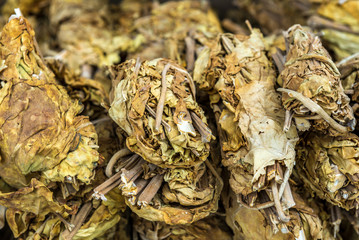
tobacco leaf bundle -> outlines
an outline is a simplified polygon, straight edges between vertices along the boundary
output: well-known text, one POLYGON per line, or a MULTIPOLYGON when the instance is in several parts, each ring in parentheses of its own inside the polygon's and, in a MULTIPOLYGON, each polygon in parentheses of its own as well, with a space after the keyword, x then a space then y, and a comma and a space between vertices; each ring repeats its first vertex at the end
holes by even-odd
POLYGON ((312 33, 306 30, 299 25, 293 25, 285 34, 287 47, 288 46, 285 66, 280 76, 283 82, 283 89, 279 90, 283 92, 282 101, 285 109, 292 113, 296 121, 298 130, 307 130, 312 125, 312 130, 330 134, 331 135, 340 135, 354 129, 356 122, 352 109, 349 104, 350 99, 344 92, 340 79, 340 74, 328 53, 322 45, 320 40, 312 33))
POLYGON ((198 164, 206 160, 209 154, 209 142, 213 137, 207 125, 203 110, 198 105, 195 98, 195 87, 191 77, 184 69, 172 61, 163 59, 142 62, 131 60, 111 68, 113 83, 113 88, 110 96, 111 106, 108 114, 129 136, 126 140, 128 149, 138 154, 147 161, 161 167, 190 167, 198 164))
MULTIPOLYGON (((296 129, 292 127, 287 133, 283 132, 284 114, 280 102, 280 97, 275 91, 274 87, 276 75, 273 67, 265 54, 262 34, 257 29, 253 29, 250 36, 236 36, 229 34, 219 35, 216 42, 211 48, 204 48, 196 62, 194 73, 194 79, 201 88, 209 91, 211 101, 217 118, 219 134, 223 153, 223 164, 228 167, 231 172, 230 184, 235 193, 242 195, 243 199, 248 205, 253 206, 261 202, 256 192, 265 189, 269 186, 273 189, 273 199, 276 203, 276 207, 281 214, 282 220, 286 219, 282 209, 277 190, 280 184, 280 196, 285 189, 290 192, 287 182, 293 168, 295 155, 294 146, 297 140, 296 129)), ((294 204, 288 200, 285 204, 287 208, 294 204)))
POLYGON ((62 61, 54 59, 46 59, 46 64, 51 70, 54 74, 57 82, 65 87, 69 95, 73 101, 80 101, 83 107, 82 114, 88 116, 93 120, 101 116, 104 112, 104 107, 108 108, 109 104, 109 94, 111 83, 109 79, 104 77, 101 71, 95 75, 93 79, 77 74, 64 63, 62 61))
POLYGON ((348 210, 354 208, 358 208, 359 192, 358 188, 359 170, 359 166, 356 159, 359 145, 359 138, 354 134, 349 134, 344 136, 334 137, 311 133, 301 140, 298 146, 298 165, 297 170, 304 183, 311 189, 321 198, 335 205, 337 205, 348 210))
POLYGON ((234 0, 235 4, 238 6, 240 11, 248 11, 253 19, 257 21, 260 25, 261 29, 265 34, 269 34, 279 30, 285 29, 296 23, 303 24, 305 23, 306 17, 312 6, 309 0, 234 0))
POLYGON ((162 239, 185 240, 190 239, 222 239, 227 240, 232 239, 232 235, 229 228, 224 222, 224 220, 216 216, 212 216, 196 222, 190 225, 168 225, 164 223, 160 222, 153 222, 142 219, 138 217, 134 216, 134 223, 133 225, 135 230, 139 235, 143 239, 153 240, 162 239))
POLYGON ((10 20, 1 33, 0 42, 1 42, 0 53, 2 61, 2 69, 0 73, 0 78, 2 82, 1 95, 0 116, 1 134, 0 147, 2 151, 1 176, 11 186, 19 188, 26 186, 31 177, 41 174, 48 181, 64 181, 65 177, 76 178, 87 185, 93 177, 93 170, 99 158, 97 151, 93 148, 97 143, 97 134, 86 116, 77 116, 82 107, 76 102, 71 101, 65 90, 57 84, 53 74, 45 65, 38 50, 33 30, 25 18, 19 16, 10 20))
MULTIPOLYGON (((56 41, 62 51, 56 57, 60 58, 74 70, 76 74, 80 74, 84 67, 91 66, 102 67, 106 65, 110 65, 120 61, 120 52, 122 45, 126 44, 120 36, 121 34, 117 31, 112 19, 109 5, 109 1, 92 0, 88 1, 72 1, 52 0, 50 6, 49 15, 51 27, 56 31, 56 41)), ((53 55, 53 52, 49 51, 49 54, 53 55)))
POLYGON ((98 137, 94 127, 87 117, 78 115, 82 108, 78 101, 72 101, 65 89, 60 85, 52 72, 45 64, 39 51, 33 30, 28 21, 17 12, 5 26, 0 35, 0 55, 2 60, 0 75, 1 84, 0 95, 1 101, 0 108, 1 138, 0 143, 1 153, 1 180, 9 186, 0 188, 0 205, 7 207, 6 216, 7 221, 15 236, 20 236, 27 239, 44 237, 48 238, 60 235, 65 239, 91 239, 104 233, 98 229, 106 230, 114 226, 120 219, 119 211, 123 211, 125 204, 121 194, 110 192, 106 202, 101 203, 89 199, 93 186, 103 175, 101 168, 96 168, 102 159, 96 149, 98 137), (69 223, 72 217, 73 226, 69 223), (86 220, 88 213, 90 217, 86 220))
POLYGON ((327 214, 322 211, 315 203, 310 203, 302 198, 295 192, 292 193, 296 204, 289 212, 291 220, 286 223, 279 222, 277 216, 273 207, 267 208, 262 210, 252 209, 242 205, 238 201, 236 195, 231 190, 223 195, 223 201, 226 211, 226 221, 234 233, 234 239, 274 239, 278 240, 291 239, 336 239, 332 234, 329 226, 327 214), (251 218, 251 222, 247 220, 251 218), (253 222, 257 223, 254 226, 253 222))
POLYGON ((170 59, 176 61, 179 65, 184 66, 190 71, 192 70, 196 55, 200 50, 208 41, 208 39, 214 38, 218 33, 222 32, 219 20, 212 10, 205 3, 201 3, 197 1, 170 1, 153 8, 150 15, 139 18, 134 21, 133 30, 132 34, 138 38, 141 36, 144 40, 137 50, 130 52, 129 58, 141 57, 141 59, 150 60, 161 57, 170 59))
POLYGON ((322 1, 319 5, 312 17, 308 18, 308 25, 314 29, 319 31, 320 36, 323 40, 323 43, 325 47, 333 52, 333 58, 338 61, 359 51, 358 43, 359 41, 359 20, 358 16, 359 6, 359 1, 346 1, 342 2, 332 1, 322 1))

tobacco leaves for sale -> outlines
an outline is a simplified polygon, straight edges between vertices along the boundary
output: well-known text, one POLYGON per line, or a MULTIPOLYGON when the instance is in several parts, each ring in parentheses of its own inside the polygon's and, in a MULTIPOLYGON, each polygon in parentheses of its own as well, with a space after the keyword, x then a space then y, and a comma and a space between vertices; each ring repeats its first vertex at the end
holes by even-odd
MULTIPOLYGON (((226 223, 230 226, 234 233, 234 239, 274 239, 278 240, 291 239, 335 239, 329 224, 329 215, 318 205, 315 202, 306 200, 300 196, 298 191, 295 187, 293 194, 296 204, 294 207, 289 210, 290 221, 284 224, 276 222, 275 212, 270 208, 260 210, 246 207, 238 202, 237 197, 232 190, 228 190, 228 192, 223 192, 223 201, 226 211, 226 223), (252 221, 259 223, 253 227, 252 221), (251 222, 247 220, 251 218, 251 222)), ((305 198, 311 199, 306 194, 305 198)))
POLYGON ((302 140, 298 147, 298 171, 305 184, 309 186, 318 196, 335 205, 337 205, 348 210, 353 208, 357 208, 358 204, 358 180, 359 166, 356 161, 358 148, 358 136, 354 134, 349 134, 345 136, 335 137, 311 133, 302 140))
POLYGON ((88 184, 93 177, 93 170, 99 158, 98 153, 93 147, 97 142, 97 135, 87 118, 83 116, 77 116, 81 109, 79 104, 71 101, 65 90, 56 83, 53 73, 45 66, 38 51, 33 29, 22 16, 11 20, 4 28, 1 34, 1 56, 3 60, 2 69, 0 73, 2 84, 1 93, 2 97, 1 104, 1 123, 2 133, 1 141, 2 157, 1 166, 7 171, 1 171, 1 177, 11 186, 19 188, 27 185, 30 179, 40 173, 47 181, 64 181, 64 177, 75 177, 82 182, 88 184), (71 166, 82 165, 81 169, 73 171, 71 166), (89 126, 82 127, 84 123, 89 126), (12 176, 18 176, 17 180, 12 176))
POLYGON ((176 240, 185 239, 223 239, 227 240, 232 239, 232 237, 228 228, 221 217, 212 216, 196 222, 190 225, 169 225, 159 222, 152 222, 142 219, 138 217, 134 217, 134 229, 142 239, 154 240, 161 239, 172 239, 176 240))
POLYGON ((115 74, 112 79, 114 88, 111 94, 111 108, 108 112, 113 119, 129 136, 126 140, 127 147, 132 151, 140 155, 147 161, 162 167, 191 167, 206 160, 209 154, 209 142, 213 137, 210 130, 207 126, 204 113, 195 100, 196 90, 191 76, 181 67, 174 62, 163 59, 157 59, 152 61, 141 62, 133 60, 129 60, 119 66, 115 66, 112 70, 115 74))
POLYGON ((353 54, 358 52, 359 32, 358 26, 359 20, 358 16, 359 2, 357 1, 345 1, 341 2, 335 1, 322 1, 318 6, 315 12, 307 21, 308 25, 319 32, 319 34, 323 40, 324 45, 333 52, 333 58, 338 61, 353 54))
POLYGON ((193 71, 193 65, 197 55, 201 48, 207 44, 208 40, 216 37, 216 35, 222 31, 218 18, 205 2, 193 1, 169 1, 154 8, 148 16, 144 16, 135 20, 133 24, 133 31, 131 34, 137 38, 142 37, 144 40, 138 49, 129 50, 129 54, 128 59, 140 57, 146 60, 150 60, 161 57, 171 59, 175 61, 180 65, 186 67, 188 71, 193 71))
POLYGON ((358 137, 355 132, 358 102, 356 38, 358 29, 357 17, 358 3, 354 1, 327 1, 307 0, 285 1, 236 1, 239 8, 248 12, 264 33, 274 34, 264 39, 260 31, 249 26, 250 36, 223 34, 218 20, 206 2, 186 1, 160 3, 144 0, 126 1, 116 4, 112 1, 35 1, 9 0, 0 8, 4 16, 14 4, 22 6, 23 13, 32 15, 30 21, 22 17, 19 10, 11 17, 0 35, 0 150, 0 229, 6 221, 18 239, 129 239, 130 223, 136 236, 143 239, 340 239, 339 224, 347 220, 357 230, 355 212, 358 207, 358 174, 357 153, 358 137), (275 31, 305 21, 317 31, 315 36, 308 28, 295 25, 281 36, 275 31), (41 33, 37 43, 31 21, 41 33), (343 60, 336 65, 323 45, 333 54, 335 60, 343 60), (127 207, 135 214, 132 218, 124 212, 127 207), (212 213, 225 213, 225 219, 212 213), (45 57, 40 53, 39 46, 44 49, 45 57), (275 53, 278 49, 286 55, 275 53))
POLYGON ((285 33, 286 41, 288 48, 284 68, 280 76, 283 82, 283 89, 279 89, 283 94, 282 101, 286 110, 290 112, 288 116, 293 116, 299 130, 303 131, 307 130, 312 126, 313 130, 334 135, 341 135, 353 130, 356 124, 356 120, 354 116, 353 111, 349 104, 350 99, 345 93, 341 84, 339 71, 326 50, 322 45, 320 39, 310 32, 304 29, 299 25, 294 25, 285 33))
POLYGON ((17 12, 9 21, 2 30, 0 38, 0 52, 2 63, 0 74, 1 84, 1 103, 0 107, 1 137, 0 146, 2 151, 1 160, 1 179, 5 184, 1 187, 0 200, 0 205, 6 207, 6 219, 15 236, 27 239, 52 236, 64 239, 91 239, 102 234, 98 229, 105 231, 115 225, 120 219, 124 204, 122 196, 112 192, 108 197, 111 201, 103 202, 93 201, 87 197, 96 182, 100 181, 103 175, 97 166, 102 161, 97 151, 98 136, 94 127, 87 117, 78 115, 82 108, 78 101, 73 101, 46 65, 39 51, 34 32, 28 21, 17 12))
POLYGON ((228 167, 231 173, 230 184, 235 193, 239 195, 240 200, 243 204, 256 208, 263 204, 268 197, 273 201, 279 216, 279 221, 288 222, 289 218, 284 213, 283 208, 289 208, 294 205, 289 186, 288 179, 293 167, 295 155, 294 147, 298 138, 295 127, 291 127, 288 132, 283 132, 284 114, 280 102, 280 96, 275 91, 274 87, 276 75, 273 66, 265 54, 262 35, 259 30, 253 29, 250 36, 237 36, 229 34, 221 34, 211 47, 204 49, 196 62, 194 73, 194 79, 201 88, 209 91, 211 102, 218 124, 218 128, 223 154, 223 164, 228 167), (262 196, 258 195, 260 191, 268 188, 272 189, 270 196, 262 196), (283 202, 281 197, 284 192, 283 202))
MULTIPOLYGON (((173 61, 165 59, 156 59, 151 61, 129 60, 122 64, 111 68, 113 83, 113 89, 110 95, 111 105, 109 112, 110 116, 127 134, 126 143, 127 148, 134 153, 127 158, 120 158, 117 163, 122 172, 116 173, 112 178, 117 178, 121 181, 120 186, 128 204, 133 212, 148 220, 155 221, 162 221, 168 224, 180 224, 191 223, 203 218, 216 211, 219 197, 223 184, 214 166, 209 162, 210 147, 209 142, 214 138, 209 128, 203 111, 196 101, 196 91, 193 80, 187 71, 173 61)), ((100 188, 99 194, 105 189, 100 188)))

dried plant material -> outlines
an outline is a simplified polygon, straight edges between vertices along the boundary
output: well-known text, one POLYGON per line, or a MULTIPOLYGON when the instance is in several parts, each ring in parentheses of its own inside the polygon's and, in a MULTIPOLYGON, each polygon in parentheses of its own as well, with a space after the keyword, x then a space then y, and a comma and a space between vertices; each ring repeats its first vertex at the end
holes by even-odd
POLYGON ((275 206, 283 221, 289 221, 282 207, 289 208, 294 204, 290 199, 290 189, 286 187, 288 179, 293 167, 295 155, 294 147, 297 140, 296 128, 292 127, 286 132, 283 131, 284 119, 284 112, 281 107, 279 97, 274 88, 276 74, 272 65, 265 55, 263 37, 259 30, 253 29, 250 36, 236 36, 229 34, 220 35, 212 48, 203 50, 196 63, 194 74, 194 80, 199 84, 200 88, 210 91, 212 104, 217 117, 219 135, 224 154, 223 164, 230 168, 231 174, 230 184, 234 191, 242 196, 242 200, 252 207, 267 208, 269 204, 262 204, 256 192, 271 187, 272 189, 273 201, 268 203, 275 206), (286 188, 288 194, 286 203, 280 201, 286 188))
MULTIPOLYGON (((353 130, 356 124, 353 111, 349 104, 350 99, 345 93, 340 81, 340 73, 328 53, 322 45, 319 38, 304 29, 299 25, 294 25, 285 34, 287 47, 288 45, 285 67, 280 76, 283 82, 283 89, 279 89, 283 94, 282 99, 284 107, 293 115, 297 122, 297 128, 300 130, 306 130, 298 120, 306 121, 312 126, 313 130, 334 135, 340 135, 353 130)), ((286 119, 291 119, 289 115, 286 119)))
POLYGON ((57 41, 62 51, 61 53, 56 55, 57 58, 60 58, 74 70, 76 74, 80 74, 83 70, 83 66, 86 65, 101 67, 119 62, 120 60, 120 52, 123 39, 116 36, 121 34, 116 31, 116 27, 112 25, 113 20, 109 17, 111 16, 108 3, 109 1, 94 0, 86 1, 72 1, 52 0, 50 7, 49 14, 51 26, 56 31, 57 41))
POLYGON ((212 216, 196 222, 190 225, 168 225, 164 223, 160 222, 153 222, 142 219, 138 217, 134 216, 134 223, 133 225, 135 230, 141 239, 155 240, 162 239, 184 240, 187 239, 220 239, 227 240, 232 239, 232 235, 228 227, 220 217, 212 216))
MULTIPOLYGON (((351 105, 354 113, 357 119, 359 116, 359 82, 358 78, 359 62, 359 58, 358 53, 356 53, 344 59, 338 63, 337 64, 339 70, 341 74, 342 82, 344 89, 345 93, 347 93, 351 98, 351 105)), ((355 127, 358 128, 358 126, 355 127)))
POLYGON ((145 161, 135 153, 134 155, 122 156, 114 166, 118 171, 106 181, 94 189, 94 197, 100 199, 106 200, 107 196, 106 194, 114 188, 119 187, 124 195, 127 205, 139 216, 150 221, 155 221, 164 222, 167 224, 188 224, 206 217, 217 210, 219 197, 223 186, 223 182, 213 166, 207 161, 198 166, 188 168, 162 169, 145 161))
POLYGON ((293 196, 296 203, 295 207, 291 208, 289 212, 291 220, 287 223, 281 223, 278 219, 273 207, 262 210, 251 209, 238 203, 236 195, 231 191, 224 194, 224 205, 226 209, 226 223, 230 226, 234 233, 234 239, 284 239, 336 239, 330 232, 329 225, 323 214, 315 204, 310 204, 298 195, 297 193, 293 192, 293 196), (257 223, 254 226, 253 222, 257 223))
POLYGON ((37 48, 34 32, 28 22, 21 15, 10 21, 4 28, 1 34, 1 45, 0 53, 6 67, 0 73, 0 78, 2 82, 0 120, 2 130, 0 144, 2 150, 1 177, 9 184, 16 187, 21 187, 27 184, 26 178, 28 174, 36 172, 46 172, 48 180, 59 181, 64 181, 63 176, 77 177, 81 182, 88 183, 93 177, 93 170, 99 157, 97 151, 93 149, 97 142, 97 135, 85 116, 76 116, 81 110, 81 106, 77 103, 71 101, 64 89, 55 82, 54 75, 45 65, 37 48), (77 164, 83 165, 81 172, 77 173, 75 169, 77 164), (64 170, 60 173, 54 172, 54 168, 64 170))
POLYGON ((319 30, 324 43, 327 48, 333 51, 335 60, 340 60, 353 54, 359 51, 358 45, 359 41, 359 20, 358 16, 359 6, 359 1, 323 1, 316 10, 316 15, 314 15, 308 19, 308 25, 315 29, 319 30))
MULTIPOLYGON (((7 212, 7 220, 16 236, 20 236, 24 239, 35 239, 40 236, 48 238, 73 239, 92 239, 103 236, 107 231, 115 226, 120 220, 126 207, 124 200, 119 189, 115 189, 109 192, 106 196, 106 201, 100 202, 96 200, 89 201, 88 197, 85 195, 93 189, 93 185, 87 188, 81 188, 76 194, 65 199, 55 198, 61 202, 61 207, 66 207, 66 211, 51 211, 36 215, 31 212, 26 212, 15 210, 17 208, 9 208, 7 212), (65 200, 66 204, 62 204, 65 200)), ((94 180, 93 184, 103 181, 105 177, 100 169, 97 169, 97 178, 94 180)), ((111 238, 102 238, 105 239, 113 239, 111 238)))
POLYGON ((138 37, 141 36, 145 41, 141 44, 137 50, 130 54, 129 58, 134 58, 141 57, 141 59, 150 60, 161 57, 170 59, 175 61, 180 65, 186 67, 188 71, 192 71, 195 58, 197 51, 207 43, 209 39, 214 38, 218 33, 222 32, 219 21, 214 12, 210 9, 206 3, 195 1, 170 1, 153 8, 151 14, 138 19, 134 22, 134 30, 132 34, 138 37))
POLYGON ((76 74, 65 64, 59 60, 46 58, 47 65, 55 75, 57 82, 65 87, 70 97, 75 101, 79 101, 83 104, 83 109, 82 114, 88 116, 92 119, 96 119, 104 111, 104 107, 108 109, 109 103, 109 98, 108 94, 110 90, 111 81, 103 76, 103 72, 101 70, 93 79, 87 78, 92 76, 93 74, 89 72, 88 77, 84 77, 84 71, 82 75, 76 74))
POLYGON ((359 198, 358 182, 359 176, 359 166, 356 161, 359 141, 359 138, 353 134, 349 134, 344 136, 334 137, 310 133, 300 143, 298 147, 298 172, 304 183, 311 189, 321 198, 335 205, 337 205, 348 210, 354 208, 358 208, 359 198))
MULTIPOLYGON (((98 143, 99 147, 98 150, 101 155, 105 159, 106 163, 105 162, 106 168, 110 164, 110 160, 113 155, 121 149, 125 147, 125 137, 120 133, 116 131, 118 127, 116 123, 112 121, 112 119, 105 115, 101 115, 99 118, 94 121, 95 128, 98 133, 98 143)), ((108 175, 106 171, 106 175, 109 177, 113 175, 111 174, 108 175)))
MULTIPOLYGON (((283 71, 285 64, 285 54, 286 48, 285 39, 282 33, 274 33, 264 38, 265 49, 268 53, 268 57, 274 62, 279 72, 283 71)), ((281 78, 277 78, 277 83, 280 87, 284 86, 281 78)))
POLYGON ((248 11, 252 18, 259 23, 261 29, 265 34, 269 34, 278 30, 282 30, 287 28, 296 23, 303 24, 305 23, 306 15, 310 10, 312 6, 308 0, 236 0, 235 3, 241 11, 248 11))
POLYGON ((2 6, 1 7, 1 14, 6 16, 9 17, 13 12, 15 8, 17 8, 21 9, 22 14, 26 16, 31 13, 33 14, 37 14, 41 11, 49 4, 50 0, 6 0, 2 6))
POLYGON ((131 229, 130 222, 130 218, 129 214, 126 214, 126 216, 121 216, 120 222, 108 230, 101 236, 97 237, 96 240, 131 240, 133 239, 132 236, 133 235, 131 231, 128 231, 131 229))
POLYGON ((67 65, 63 63, 59 60, 53 59, 46 59, 46 64, 52 71, 55 75, 58 82, 62 85, 66 86, 67 89, 71 98, 79 100, 84 104, 88 101, 95 105, 101 105, 102 101, 108 102, 108 93, 104 86, 101 82, 78 75, 73 72, 67 65))
MULTIPOLYGON (((4 193, 0 193, 0 204, 7 207, 27 212, 37 216, 40 218, 44 218, 45 216, 51 212, 62 213, 66 211, 69 207, 65 205, 61 205, 55 201, 53 197, 53 193, 43 184, 36 179, 32 179, 28 187, 25 187, 19 190, 14 192, 4 193)), ((7 217, 7 221, 11 228, 15 228, 16 222, 13 222, 7 217)))
POLYGON ((126 140, 128 149, 138 154, 147 161, 161 167, 188 167, 196 165, 206 160, 209 154, 209 142, 213 137, 207 125, 204 113, 195 100, 195 88, 191 76, 181 67, 172 61, 163 59, 142 62, 131 60, 110 69, 113 75, 113 89, 111 93, 111 106, 109 113, 111 117, 129 136, 126 140))

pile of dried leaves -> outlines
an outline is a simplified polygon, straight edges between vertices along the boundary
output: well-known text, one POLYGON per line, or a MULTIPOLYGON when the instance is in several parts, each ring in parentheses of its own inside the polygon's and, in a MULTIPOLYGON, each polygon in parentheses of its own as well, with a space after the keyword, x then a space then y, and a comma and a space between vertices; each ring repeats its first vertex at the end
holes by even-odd
POLYGON ((0 223, 0 234, 7 239, 41 240, 102 239, 284 239, 359 239, 359 133, 356 125, 359 112, 359 1, 315 0, 236 0, 225 10, 225 4, 216 12, 211 7, 216 1, 197 1, 105 0, 7 0, 0 4, 0 223))

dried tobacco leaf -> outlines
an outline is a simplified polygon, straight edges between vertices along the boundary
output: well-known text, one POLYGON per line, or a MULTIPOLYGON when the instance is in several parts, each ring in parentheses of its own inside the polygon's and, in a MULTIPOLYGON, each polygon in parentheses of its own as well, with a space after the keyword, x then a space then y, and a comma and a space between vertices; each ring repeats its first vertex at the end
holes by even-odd
POLYGON ((110 65, 120 61, 120 51, 122 46, 127 43, 122 43, 123 39, 115 37, 122 34, 116 30, 116 26, 114 26, 108 2, 99 0, 74 1, 52 0, 49 14, 51 26, 56 32, 57 42, 63 51, 55 57, 60 58, 74 70, 76 74, 80 74, 86 67, 93 66, 102 67, 106 65, 110 65))
POLYGON ((296 23, 303 24, 305 23, 306 16, 312 7, 312 4, 307 0, 235 0, 235 4, 238 6, 240 11, 245 11, 250 13, 252 18, 256 20, 259 24, 261 29, 265 34, 269 34, 274 32, 277 30, 285 29, 296 23))
POLYGON ((348 210, 353 208, 357 209, 359 201, 359 187, 358 183, 359 177, 359 165, 356 161, 359 149, 359 137, 354 134, 348 134, 344 136, 334 137, 311 133, 299 142, 297 153, 298 153, 297 170, 301 179, 311 189, 321 198, 335 205, 337 205, 348 210))
MULTIPOLYGON (((52 212, 61 214, 70 208, 66 205, 62 205, 55 201, 53 197, 53 193, 44 184, 33 178, 28 186, 16 191, 7 193, 0 193, 0 204, 9 208, 23 211, 28 215, 35 216, 41 219, 44 219, 46 215, 52 212)), ((7 221, 15 236, 18 237, 22 232, 15 231, 20 227, 17 226, 20 219, 15 217, 14 218, 10 218, 7 216, 7 221)), ((7 211, 7 215, 9 215, 10 213, 9 209, 7 211)))
MULTIPOLYGON (((67 65, 60 61, 55 59, 51 59, 47 58, 46 61, 47 65, 50 69, 55 75, 57 82, 65 87, 70 97, 75 101, 79 101, 83 104, 83 109, 82 114, 88 116, 92 119, 96 119, 103 111, 103 106, 108 108, 109 102, 109 98, 108 94, 110 89, 111 81, 105 77, 101 76, 102 71, 100 71, 100 75, 96 75, 95 79, 84 77, 84 71, 82 75, 76 74, 67 65)), ((89 77, 93 74, 89 73, 89 77)))
MULTIPOLYGON (((358 77, 359 69, 359 62, 358 53, 356 53, 344 59, 338 63, 337 64, 339 70, 341 74, 341 78, 345 93, 349 95, 351 98, 351 105, 356 118, 357 120, 359 116, 359 81, 358 77)), ((359 126, 356 126, 357 130, 359 126)))
POLYGON ((331 59, 331 57, 322 45, 318 37, 314 36, 314 34, 304 29, 299 25, 293 25, 285 34, 287 47, 288 45, 285 67, 280 76, 283 82, 283 89, 278 90, 283 92, 282 99, 283 104, 287 111, 287 119, 294 117, 298 129, 305 131, 311 126, 313 130, 334 135, 341 135, 353 130, 356 124, 353 111, 349 104, 350 98, 345 94, 341 84, 339 71, 331 59))
POLYGON ((316 15, 314 15, 308 19, 308 25, 320 31, 320 35, 323 40, 325 47, 333 51, 335 60, 340 60, 353 54, 359 52, 358 42, 359 44, 359 20, 358 16, 359 6, 359 1, 344 1, 340 2, 336 1, 323 1, 316 10, 316 15))
POLYGON ((139 235, 141 239, 155 240, 162 239, 180 240, 199 239, 221 239, 226 240, 233 239, 230 231, 228 227, 221 218, 213 216, 203 219, 194 223, 190 225, 168 225, 164 223, 160 222, 153 222, 142 219, 138 217, 134 216, 134 229, 139 235))
POLYGON ((294 147, 297 140, 296 128, 292 127, 287 132, 283 132, 284 114, 280 102, 280 97, 275 91, 274 87, 276 75, 272 65, 265 55, 263 39, 262 35, 258 29, 251 29, 251 36, 235 36, 231 34, 223 34, 218 36, 217 40, 211 48, 204 49, 196 62, 194 73, 194 79, 202 89, 209 90, 210 98, 216 115, 221 145, 224 154, 223 164, 229 168, 231 175, 230 183, 235 193, 240 194, 242 201, 253 207, 264 207, 257 192, 270 187, 272 188, 272 201, 265 204, 275 205, 282 221, 290 221, 283 211, 282 206, 289 208, 294 204, 290 197, 290 189, 287 181, 293 168, 295 155, 294 147), (280 199, 284 191, 283 200, 281 204, 280 199))
MULTIPOLYGON (((20 239, 47 239, 52 238, 59 239, 92 239, 103 236, 107 231, 115 226, 120 220, 126 207, 124 199, 119 189, 115 189, 109 192, 105 201, 91 200, 91 192, 93 188, 105 179, 104 173, 101 168, 97 168, 96 179, 89 185, 71 193, 71 195, 59 195, 59 189, 54 187, 51 189, 54 193, 54 204, 59 204, 62 208, 66 207, 66 211, 47 211, 36 215, 32 212, 26 212, 18 210, 20 208, 9 208, 7 211, 7 220, 16 236, 20 236, 20 239)), ((27 201, 29 205, 40 201, 36 198, 35 201, 27 201)), ((69 191, 71 186, 67 185, 69 191)), ((26 196, 32 197, 28 193, 26 196)))
POLYGON ((315 204, 310 204, 298 195, 297 193, 293 192, 293 196, 296 203, 295 207, 291 208, 289 212, 291 220, 287 223, 282 223, 278 222, 274 207, 267 208, 263 210, 253 209, 245 205, 241 205, 237 200, 237 196, 231 191, 223 193, 223 200, 226 211, 226 223, 230 226, 234 233, 234 239, 274 239, 278 240, 291 239, 335 239, 331 233, 327 220, 328 219, 323 218, 323 214, 315 204))
POLYGON ((206 160, 209 154, 209 142, 214 138, 206 123, 204 113, 197 103, 195 97, 195 87, 191 76, 181 67, 172 61, 164 59, 157 59, 150 61, 142 62, 131 60, 111 68, 113 83, 113 88, 110 95, 111 107, 109 112, 110 117, 130 136, 126 139, 126 144, 129 150, 138 154, 147 161, 161 167, 190 167, 198 164, 206 160))
POLYGON ((95 202, 91 204, 87 196, 92 190, 95 176, 101 178, 101 168, 96 168, 101 159, 97 151, 97 136, 93 124, 85 116, 77 116, 81 109, 81 105, 71 100, 64 88, 59 85, 54 75, 46 66, 38 49, 33 30, 26 19, 17 13, 3 29, 0 38, 0 54, 2 59, 2 65, 0 73, 1 85, 0 94, 1 98, 0 115, 2 130, 0 139, 0 147, 2 151, 0 175, 3 181, 19 190, 1 188, 0 205, 7 207, 7 221, 15 235, 27 238, 54 237, 61 235, 65 239, 89 239, 89 234, 93 237, 99 236, 104 233, 95 229, 106 230, 112 228, 120 219, 119 211, 125 206, 122 195, 118 192, 116 197, 109 195, 106 203, 99 204, 95 202), (72 216, 74 226, 69 223, 72 216), (86 221, 88 213, 92 217, 86 221), (72 227, 77 230, 70 231, 72 227))
MULTIPOLYGON (((120 197, 113 199, 112 204, 114 204, 112 207, 103 202, 97 207, 93 209, 93 204, 89 203, 82 205, 78 213, 74 215, 68 215, 64 218, 58 214, 53 214, 47 215, 46 219, 42 218, 38 218, 32 219, 25 231, 21 235, 21 239, 46 239, 57 238, 66 240, 71 239, 75 240, 78 239, 96 239, 106 233, 106 231, 115 226, 119 221, 121 216, 119 213, 119 206, 123 206, 125 202, 120 203, 118 200, 122 198, 118 190, 117 195, 120 197)), ((14 218, 19 220, 18 216, 9 215, 10 219, 14 218)), ((17 211, 16 214, 21 216, 22 213, 17 211)), ((22 226, 19 223, 18 226, 22 226)))
POLYGON ((64 181, 65 177, 76 178, 87 185, 93 177, 93 170, 99 158, 96 148, 97 140, 97 135, 91 123, 83 116, 76 116, 81 110, 81 106, 77 102, 72 102, 63 88, 56 83, 53 73, 45 66, 38 49, 33 30, 26 19, 21 16, 18 16, 9 21, 2 31, 0 39, 1 44, 0 54, 3 61, 0 76, 2 87, 0 91, 1 100, 0 111, 0 122, 1 128, 0 147, 2 151, 1 170, 0 175, 10 185, 19 188, 26 186, 30 178, 34 176, 35 172, 42 172, 47 181, 64 181))
POLYGON ((21 9, 22 13, 27 16, 27 15, 31 13, 36 14, 43 10, 44 6, 45 7, 49 4, 50 0, 6 0, 2 6, 1 7, 1 14, 7 16, 13 13, 14 9, 17 8, 21 9))
POLYGON ((141 57, 141 59, 150 60, 161 57, 170 59, 175 61, 180 65, 186 67, 188 71, 192 71, 196 55, 200 50, 208 41, 208 39, 214 38, 218 33, 222 32, 220 23, 214 12, 203 2, 195 1, 170 1, 153 8, 151 14, 135 20, 133 27, 133 34, 137 38, 142 37, 145 41, 134 52, 130 52, 129 59, 134 58, 141 57))

